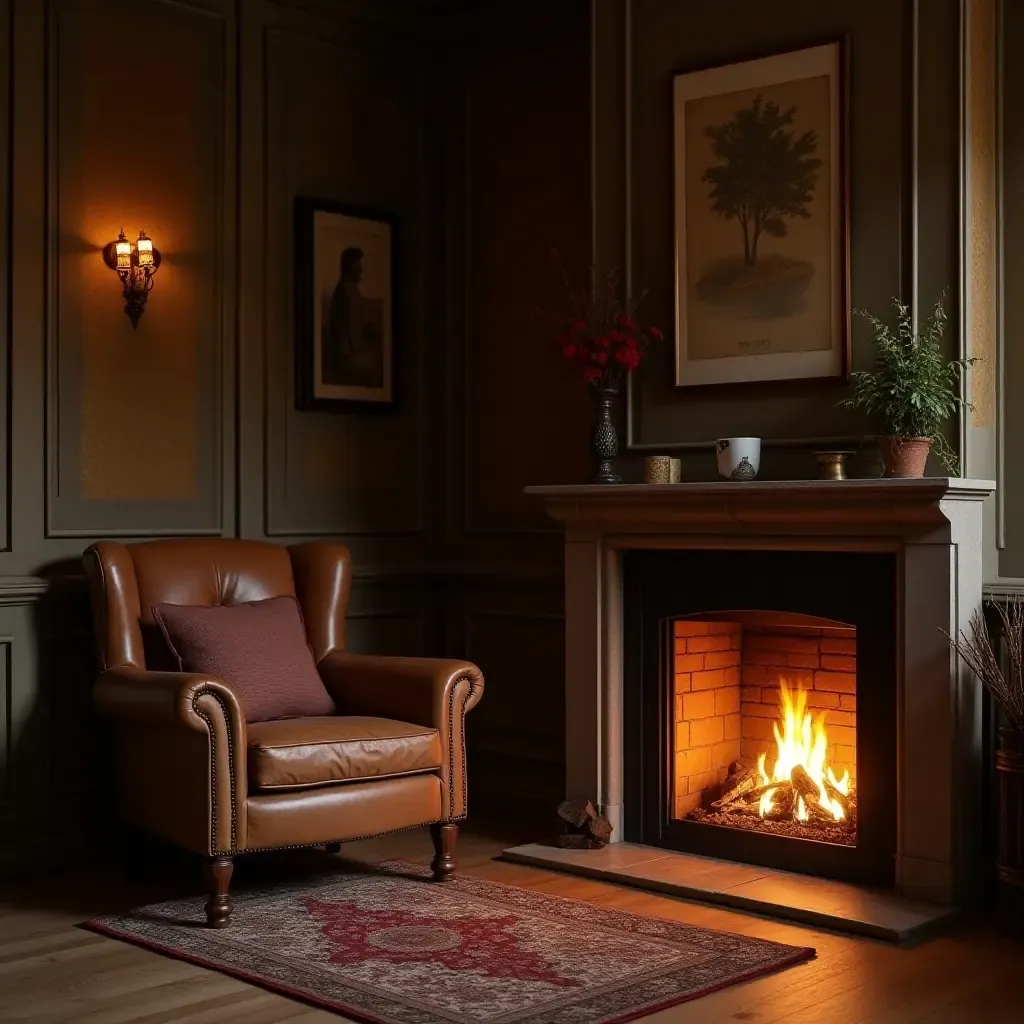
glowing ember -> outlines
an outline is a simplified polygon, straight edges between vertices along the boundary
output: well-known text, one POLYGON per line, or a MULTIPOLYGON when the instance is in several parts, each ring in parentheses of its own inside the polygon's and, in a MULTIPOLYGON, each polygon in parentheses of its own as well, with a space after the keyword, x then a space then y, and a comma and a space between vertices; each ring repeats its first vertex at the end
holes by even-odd
POLYGON ((808 710, 806 693, 798 687, 794 695, 783 681, 780 685, 781 723, 774 723, 773 729, 777 747, 777 757, 770 773, 766 767, 767 754, 759 755, 757 767, 762 787, 767 787, 760 796, 758 811, 763 819, 775 812, 774 803, 784 788, 796 790, 792 814, 796 821, 808 821, 814 813, 826 812, 836 822, 845 820, 844 798, 850 796, 851 784, 848 770, 839 780, 826 762, 828 743, 823 714, 814 718, 808 710), (817 806, 808 808, 809 801, 817 806))

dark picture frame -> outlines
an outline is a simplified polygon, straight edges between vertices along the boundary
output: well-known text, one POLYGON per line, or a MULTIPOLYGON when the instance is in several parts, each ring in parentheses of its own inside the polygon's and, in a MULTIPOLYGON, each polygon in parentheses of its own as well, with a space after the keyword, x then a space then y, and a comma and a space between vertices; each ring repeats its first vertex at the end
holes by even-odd
POLYGON ((849 277, 849 40, 843 37, 678 72, 673 78, 675 310, 675 386, 679 388, 796 380, 846 379, 850 371, 851 319, 849 277), (743 222, 736 181, 728 179, 744 123, 775 116, 775 130, 790 137, 787 167, 802 169, 756 229, 762 243, 759 254, 753 226, 743 222), (819 99, 810 85, 824 78, 828 85, 819 99), (750 246, 755 257, 768 255, 752 274, 750 246), (807 102, 819 106, 816 116, 803 113, 807 102), (824 238, 813 239, 815 224, 822 226, 824 238), (804 135, 817 136, 810 145, 804 135))
POLYGON ((396 384, 399 226, 395 215, 377 207, 299 196, 294 202, 294 340, 296 408, 306 411, 375 413, 394 411, 397 407, 396 384))

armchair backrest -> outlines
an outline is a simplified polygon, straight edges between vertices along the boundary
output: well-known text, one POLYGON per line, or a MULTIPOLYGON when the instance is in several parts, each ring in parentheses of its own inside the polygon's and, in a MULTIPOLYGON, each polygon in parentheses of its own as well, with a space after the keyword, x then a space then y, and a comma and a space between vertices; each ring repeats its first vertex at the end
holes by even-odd
POLYGON ((106 541, 92 545, 82 556, 89 582, 101 668, 128 665, 156 669, 172 666, 147 664, 145 637, 156 629, 151 608, 160 603, 200 606, 235 604, 288 595, 298 598, 305 623, 307 637, 317 662, 334 650, 344 650, 344 626, 351 581, 349 550, 340 545, 321 541, 288 547, 255 541, 214 538, 163 540, 127 545, 106 541))

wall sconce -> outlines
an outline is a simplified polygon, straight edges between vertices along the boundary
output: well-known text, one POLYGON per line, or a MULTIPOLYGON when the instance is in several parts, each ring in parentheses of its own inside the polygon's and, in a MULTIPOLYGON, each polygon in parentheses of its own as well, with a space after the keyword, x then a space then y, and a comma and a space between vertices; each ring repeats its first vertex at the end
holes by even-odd
POLYGON ((117 273, 121 281, 125 303, 124 311, 131 321, 133 328, 136 328, 145 308, 149 293, 153 287, 153 278, 161 263, 161 255, 144 231, 140 231, 138 239, 134 244, 127 239, 122 228, 117 239, 103 247, 103 257, 106 265, 117 273))

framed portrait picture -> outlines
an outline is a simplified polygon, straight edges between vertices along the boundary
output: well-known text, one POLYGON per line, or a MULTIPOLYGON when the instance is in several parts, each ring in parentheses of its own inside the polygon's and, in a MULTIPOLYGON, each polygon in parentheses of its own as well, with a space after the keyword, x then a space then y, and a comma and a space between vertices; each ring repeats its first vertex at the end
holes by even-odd
POLYGON ((390 215, 375 209, 301 197, 295 202, 295 340, 297 407, 306 410, 337 411, 368 411, 393 409, 395 401, 395 381, 396 223, 390 215))
POLYGON ((837 42, 674 76, 673 108, 676 281, 676 386, 845 376, 848 372, 849 319, 846 145, 845 44, 837 42))

